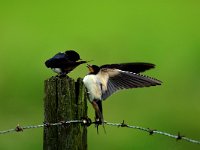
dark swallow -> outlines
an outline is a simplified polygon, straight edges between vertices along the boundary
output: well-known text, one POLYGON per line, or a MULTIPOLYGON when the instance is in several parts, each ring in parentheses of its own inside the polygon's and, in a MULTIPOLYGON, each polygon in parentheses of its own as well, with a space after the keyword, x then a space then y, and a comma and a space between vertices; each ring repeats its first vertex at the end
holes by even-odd
POLYGON ((162 82, 154 78, 139 74, 140 73, 153 68, 155 67, 155 65, 150 63, 143 63, 137 62, 139 63, 131 63, 113 64, 109 64, 101 66, 100 67, 95 65, 88 65, 89 70, 89 74, 84 77, 83 81, 86 88, 88 92, 90 102, 95 110, 95 119, 98 124, 103 124, 104 122, 103 116, 102 101, 106 99, 114 93, 119 90, 135 88, 149 87, 152 86, 161 85, 162 82))
POLYGON ((61 52, 58 53, 54 56, 46 61, 45 64, 47 68, 51 68, 53 71, 57 73, 61 76, 65 76, 74 69, 81 64, 86 63, 88 62, 86 61, 82 61, 80 58, 80 56, 76 51, 72 50, 68 50, 63 53, 61 52))

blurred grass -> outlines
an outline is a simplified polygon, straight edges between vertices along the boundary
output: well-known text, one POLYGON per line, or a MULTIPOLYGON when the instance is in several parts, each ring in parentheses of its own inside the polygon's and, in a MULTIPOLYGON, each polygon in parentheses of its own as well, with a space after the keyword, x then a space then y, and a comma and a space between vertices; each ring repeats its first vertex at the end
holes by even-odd
MULTIPOLYGON (((99 2, 91 1, 20 1, 2 1, 0 7, 0 43, 1 47, 0 64, 0 98, 1 100, 0 111, 1 130, 13 127, 18 123, 23 125, 38 124, 43 121, 43 81, 54 74, 44 66, 44 61, 56 53, 68 49, 74 49, 78 51, 83 59, 96 61, 91 62, 99 65, 107 63, 113 63, 137 61, 151 62, 156 64, 157 68, 146 73, 163 81, 163 86, 157 87, 123 91, 115 94, 103 103, 104 107, 105 119, 109 121, 120 122, 124 119, 127 123, 162 130, 176 134, 179 131, 186 136, 199 139, 200 123, 198 114, 200 113, 199 105, 200 73, 199 65, 200 47, 199 41, 200 37, 200 23, 199 19, 200 13, 198 1, 181 1, 177 0, 173 1, 149 1, 145 0, 139 1, 103 1, 99 2)), ((195 145, 187 142, 177 142, 171 139, 156 135, 151 137, 144 133, 132 130, 107 127, 107 134, 105 135, 103 131, 97 136, 95 128, 91 127, 88 130, 88 143, 89 149, 141 149, 177 149, 199 149, 199 145, 195 145)), ((42 149, 42 129, 37 129, 18 134, 0 135, 0 149, 8 150, 13 149, 42 149)), ((74 78, 82 77, 88 72, 84 65, 71 72, 70 76, 74 78)), ((93 118, 93 110, 89 104, 89 116, 93 118)))

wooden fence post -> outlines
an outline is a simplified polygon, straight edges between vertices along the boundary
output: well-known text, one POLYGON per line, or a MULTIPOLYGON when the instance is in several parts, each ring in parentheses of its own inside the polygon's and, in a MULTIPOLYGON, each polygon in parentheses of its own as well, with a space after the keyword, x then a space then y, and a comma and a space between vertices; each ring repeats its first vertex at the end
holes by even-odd
MULTIPOLYGON (((51 77, 45 81, 45 86, 44 109, 44 121, 48 123, 54 123, 62 121, 75 120, 79 120, 83 117, 87 117, 87 97, 83 83, 80 77, 76 82, 72 79, 68 77, 51 77)), ((44 136, 43 149, 46 150, 87 150, 87 127, 82 125, 80 124, 72 124, 64 126, 58 126, 44 127, 44 136)))

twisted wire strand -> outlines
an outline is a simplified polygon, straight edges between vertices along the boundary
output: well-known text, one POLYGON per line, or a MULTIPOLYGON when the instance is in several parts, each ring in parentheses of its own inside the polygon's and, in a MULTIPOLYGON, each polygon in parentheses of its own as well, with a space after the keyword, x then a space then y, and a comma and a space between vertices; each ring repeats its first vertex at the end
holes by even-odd
MULTIPOLYGON (((122 123, 118 123, 104 122, 104 125, 111 126, 121 127, 125 128, 129 128, 136 129, 141 131, 148 132, 150 136, 151 135, 154 134, 158 134, 169 137, 173 138, 177 140, 184 140, 188 142, 196 144, 200 144, 200 141, 196 140, 183 136, 179 133, 176 135, 161 131, 157 130, 153 130, 149 128, 145 128, 140 126, 129 125, 127 124, 123 121, 122 123)), ((44 127, 59 126, 69 124, 79 123, 85 125, 89 127, 92 124, 96 124, 96 122, 92 122, 90 118, 86 118, 86 119, 79 120, 75 120, 63 121, 55 123, 46 123, 38 125, 23 126, 17 125, 16 128, 0 131, 0 134, 5 134, 13 132, 20 132, 29 129, 43 128, 44 127)))

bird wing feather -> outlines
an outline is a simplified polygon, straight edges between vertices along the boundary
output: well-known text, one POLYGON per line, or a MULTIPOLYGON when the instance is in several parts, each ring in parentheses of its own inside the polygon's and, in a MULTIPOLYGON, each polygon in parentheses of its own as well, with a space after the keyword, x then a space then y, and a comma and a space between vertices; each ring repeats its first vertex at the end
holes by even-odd
POLYGON ((134 63, 129 63, 113 64, 107 64, 100 67, 100 68, 104 68, 117 69, 121 70, 126 71, 137 73, 140 73, 150 69, 155 68, 155 65, 151 63, 139 62, 132 62, 134 63))
POLYGON ((103 101, 104 100, 115 92, 119 90, 126 89, 137 88, 142 87, 146 87, 160 85, 162 82, 156 79, 146 76, 139 74, 126 71, 124 71, 117 69, 112 69, 102 68, 101 71, 100 75, 106 76, 107 74, 106 86, 107 84, 106 88, 103 88, 102 97, 103 101))

